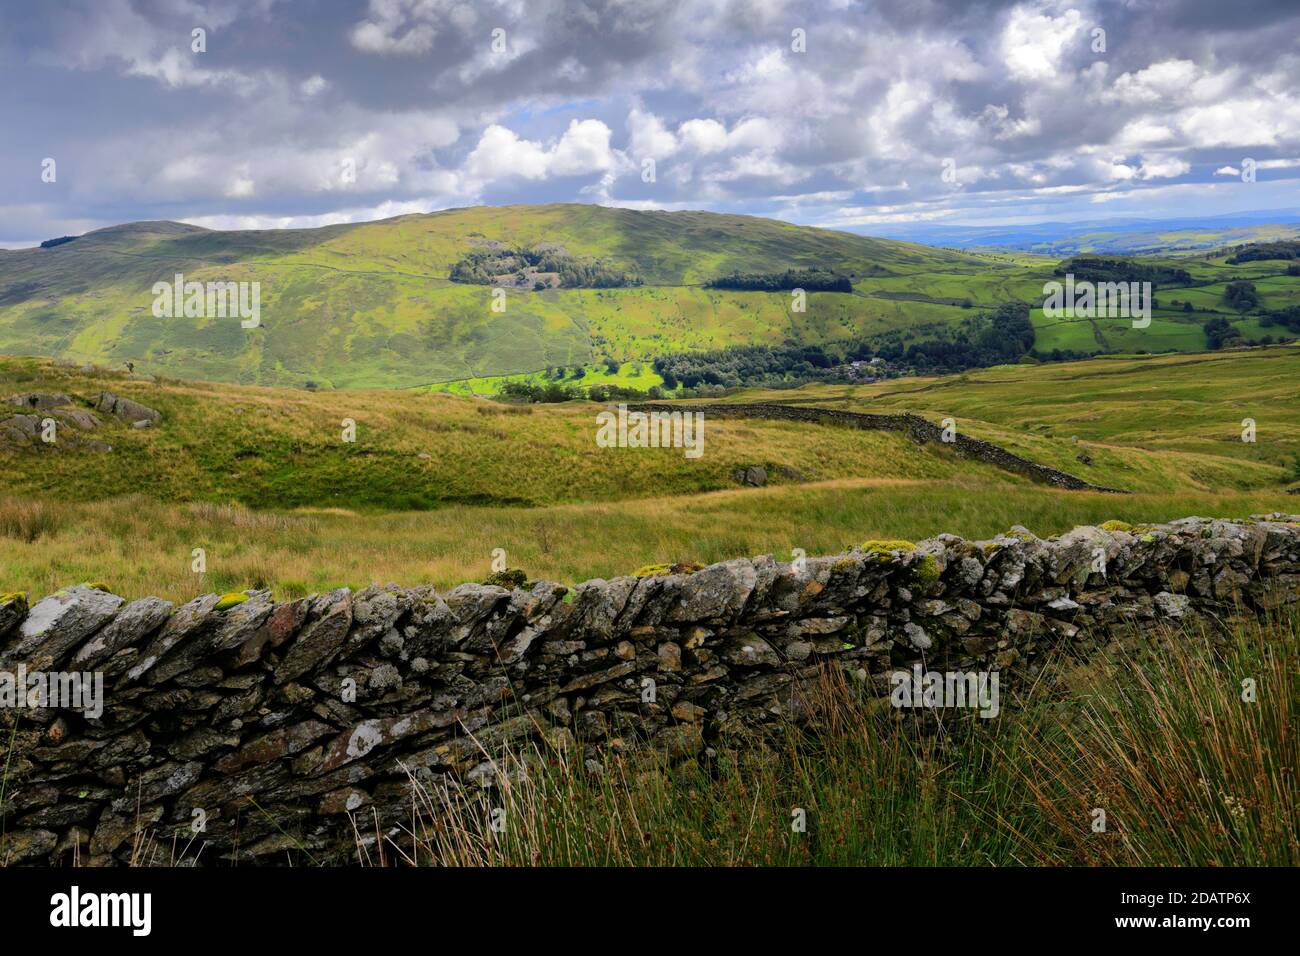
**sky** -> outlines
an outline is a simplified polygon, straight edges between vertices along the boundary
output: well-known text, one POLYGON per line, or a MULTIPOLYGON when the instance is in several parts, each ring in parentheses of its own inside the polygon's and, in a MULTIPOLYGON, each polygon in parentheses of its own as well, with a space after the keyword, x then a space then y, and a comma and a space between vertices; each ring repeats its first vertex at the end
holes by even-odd
POLYGON ((974 225, 1214 215, 1300 207, 1300 1, 1152 0, 1124 2, 942 2, 938 0, 474 0, 0 0, 0 246, 12 248, 127 221, 170 218, 212 228, 304 227, 480 204, 582 202, 650 209, 703 209, 765 216, 864 233, 919 224, 974 225))

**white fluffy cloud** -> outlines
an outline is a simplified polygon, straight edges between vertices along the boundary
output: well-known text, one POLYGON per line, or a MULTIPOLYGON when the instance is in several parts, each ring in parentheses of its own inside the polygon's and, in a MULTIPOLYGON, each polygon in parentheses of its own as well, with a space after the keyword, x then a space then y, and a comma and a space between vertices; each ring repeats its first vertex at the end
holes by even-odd
POLYGON ((611 130, 603 122, 593 119, 583 120, 574 120, 558 142, 550 158, 550 171, 555 176, 575 176, 607 171, 615 165, 616 160, 610 148, 611 130))
POLYGON ((470 176, 478 180, 490 180, 510 176, 518 176, 528 179, 540 179, 545 177, 549 163, 548 153, 539 144, 520 139, 515 133, 504 127, 494 124, 487 128, 465 164, 465 169, 470 176))
POLYGON ((685 147, 695 153, 706 154, 721 152, 726 149, 728 137, 726 127, 715 119, 691 119, 681 124, 678 131, 681 141, 685 147))
POLYGON ((465 163, 465 171, 471 179, 481 183, 512 176, 538 180, 553 176, 564 177, 606 172, 617 165, 617 157, 610 147, 611 130, 600 120, 589 119, 573 121, 561 137, 551 147, 521 138, 508 128, 494 124, 487 128, 465 163))
POLYGON ((668 130, 662 120, 653 114, 634 108, 629 114, 627 123, 630 150, 635 158, 662 158, 670 156, 677 151, 679 144, 676 136, 668 130))
POLYGON ((1082 16, 1078 10, 1071 9, 1056 17, 1036 12, 1026 6, 1014 8, 1001 34, 1001 54, 1009 75, 1016 79, 1028 81, 1046 81, 1055 78, 1060 70, 1060 64, 1066 60, 1065 51, 1082 28, 1082 16))
POLYGON ((1177 177, 1187 174, 1191 169, 1190 162, 1174 157, 1156 157, 1148 159, 1144 157, 1139 170, 1139 176, 1145 180, 1177 177))

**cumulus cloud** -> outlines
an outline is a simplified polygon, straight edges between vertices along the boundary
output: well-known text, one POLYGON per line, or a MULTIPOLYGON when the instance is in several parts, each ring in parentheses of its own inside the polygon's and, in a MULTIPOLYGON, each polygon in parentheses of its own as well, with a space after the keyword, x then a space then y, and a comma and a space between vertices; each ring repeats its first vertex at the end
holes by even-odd
POLYGON ((1003 61, 1010 76, 1018 80, 1037 81, 1051 80, 1057 76, 1062 62, 1066 60, 1065 51, 1082 28, 1082 16, 1078 10, 1071 9, 1058 16, 1036 12, 1028 7, 1015 7, 1002 31, 1001 50, 1003 61))
POLYGON ((1118 201, 1149 211, 1200 192, 1209 202, 1262 202, 1269 182, 1295 182, 1300 152, 1300 9, 1273 0, 1241 0, 1249 10, 1178 0, 1153 5, 1071 0, 1005 0, 979 5, 943 0, 805 5, 776 0, 387 0, 323 5, 310 20, 271 0, 215 0, 167 5, 148 0, 69 0, 7 9, 0 37, 0 88, 42 90, 42 96, 9 102, 9 142, 0 159, 9 194, 0 204, 0 244, 72 232, 85 223, 182 216, 209 221, 315 222, 377 210, 488 202, 591 200, 637 208, 702 208, 787 216, 808 222, 869 224, 904 217, 983 215, 1028 204, 1047 219, 1118 201), (44 185, 29 169, 31 155, 58 158, 60 182, 44 185), (1248 193, 1232 182, 1248 156, 1262 175, 1248 193), (197 23, 207 28, 207 51, 192 52, 189 34, 197 23), (1106 49, 1093 49, 1092 32, 1106 29, 1106 49), (806 47, 791 44, 794 26, 805 31, 806 47), (656 177, 643 177, 643 160, 655 159, 656 177))
POLYGON ((486 129, 465 165, 468 174, 478 180, 491 180, 508 176, 518 176, 528 179, 539 179, 546 176, 550 158, 546 150, 538 144, 521 139, 509 129, 495 124, 486 129))
POLYGON ((1149 159, 1144 158, 1137 174, 1143 179, 1150 179, 1171 178, 1184 175, 1191 171, 1191 166, 1187 161, 1174 157, 1157 157, 1149 159))
POLYGON ((523 139, 506 127, 494 124, 487 128, 469 157, 464 169, 472 179, 484 182, 511 176, 537 180, 550 176, 567 177, 606 172, 616 165, 617 159, 610 147, 611 130, 601 120, 573 120, 569 127, 549 148, 540 143, 523 139))
POLYGON ((350 32, 351 43, 356 49, 366 53, 403 56, 425 54, 432 48, 436 34, 433 24, 422 18, 434 12, 436 5, 414 0, 370 0, 370 17, 357 23, 350 32))

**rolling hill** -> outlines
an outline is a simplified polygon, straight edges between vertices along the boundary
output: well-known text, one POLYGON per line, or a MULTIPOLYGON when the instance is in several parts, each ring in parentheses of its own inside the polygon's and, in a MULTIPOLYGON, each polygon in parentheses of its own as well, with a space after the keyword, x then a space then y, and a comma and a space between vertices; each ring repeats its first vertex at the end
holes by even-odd
MULTIPOLYGON (((1061 260, 1025 254, 958 252, 751 217, 698 212, 653 212, 566 203, 546 206, 480 207, 302 230, 217 231, 171 222, 143 222, 103 229, 45 248, 0 252, 0 353, 53 357, 180 378, 279 386, 406 387, 429 385, 490 392, 506 376, 527 376, 554 367, 609 369, 608 380, 645 387, 656 383, 641 364, 663 354, 745 344, 838 344, 860 339, 906 343, 947 337, 977 310, 1014 300, 1038 301, 1061 260), (261 325, 244 329, 237 318, 155 316, 153 286, 180 273, 188 282, 259 282, 261 325), (851 291, 809 292, 806 311, 795 312, 789 292, 707 288, 708 282, 733 273, 764 276, 824 268, 851 282, 851 291)), ((1258 314, 1300 302, 1300 279, 1275 260, 1228 264, 1223 250, 1191 259, 1163 259, 1192 274, 1188 287, 1159 288, 1160 304, 1148 329, 1134 329, 1127 319, 1058 319, 1032 314, 1038 352, 1194 351, 1206 347, 1205 321, 1221 317, 1250 341, 1265 338, 1258 314), (1227 282, 1239 278, 1257 282, 1259 307, 1242 313, 1223 302, 1227 282)))
POLYGON ((978 259, 902 243, 731 215, 643 212, 584 205, 469 208, 309 230, 224 232, 167 222, 145 222, 99 230, 57 246, 0 253, 0 351, 121 365, 129 361, 158 374, 262 384, 300 385, 309 379, 333 386, 405 386, 590 363, 608 357, 647 358, 666 348, 692 348, 785 338, 832 341, 898 317, 894 302, 820 293, 806 315, 791 316, 788 296, 703 289, 701 284, 721 274, 819 266, 856 276, 901 276, 949 268, 986 269, 978 259), (504 312, 493 312, 491 288, 450 281, 451 269, 470 252, 495 243, 511 246, 555 245, 571 256, 598 258, 636 273, 643 283, 637 288, 511 290, 504 312), (261 328, 244 329, 228 319, 158 318, 152 314, 154 282, 170 282, 177 272, 188 281, 260 281, 261 328))

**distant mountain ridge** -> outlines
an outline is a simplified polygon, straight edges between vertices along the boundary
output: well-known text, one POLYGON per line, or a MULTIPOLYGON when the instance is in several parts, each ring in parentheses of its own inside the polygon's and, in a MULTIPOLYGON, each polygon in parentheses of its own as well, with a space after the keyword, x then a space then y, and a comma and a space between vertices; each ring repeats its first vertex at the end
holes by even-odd
POLYGON ((1300 210, 1277 210, 1212 217, 1166 219, 1118 219, 1092 223, 1068 223, 1052 222, 999 226, 953 226, 924 223, 872 226, 873 234, 937 246, 968 250, 987 249, 1011 249, 1043 255, 1066 256, 1089 252, 1134 255, 1174 255, 1207 252, 1228 245, 1300 237, 1300 210))

